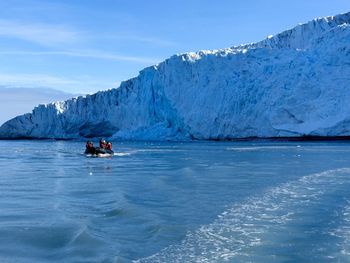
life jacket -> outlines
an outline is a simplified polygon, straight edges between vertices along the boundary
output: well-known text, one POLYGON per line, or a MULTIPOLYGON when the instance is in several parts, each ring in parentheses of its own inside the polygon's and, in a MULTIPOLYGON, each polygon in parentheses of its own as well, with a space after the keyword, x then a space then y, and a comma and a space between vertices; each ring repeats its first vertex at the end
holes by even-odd
POLYGON ((109 142, 108 144, 107 142, 106 149, 111 150, 112 150, 112 143, 109 142))

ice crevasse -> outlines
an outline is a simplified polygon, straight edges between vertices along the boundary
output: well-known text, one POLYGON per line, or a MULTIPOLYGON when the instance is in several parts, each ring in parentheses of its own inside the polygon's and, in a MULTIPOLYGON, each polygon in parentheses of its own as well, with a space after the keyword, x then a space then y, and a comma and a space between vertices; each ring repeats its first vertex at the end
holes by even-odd
POLYGON ((119 88, 101 92, 64 101, 38 106, 30 113, 19 116, 4 123, 0 128, 0 138, 51 138, 64 139, 88 137, 111 137, 117 139, 146 140, 227 139, 253 137, 263 137, 334 136, 350 136, 350 12, 340 15, 316 19, 258 42, 219 50, 193 52, 175 55, 158 64, 142 70, 137 77, 123 82, 119 88))

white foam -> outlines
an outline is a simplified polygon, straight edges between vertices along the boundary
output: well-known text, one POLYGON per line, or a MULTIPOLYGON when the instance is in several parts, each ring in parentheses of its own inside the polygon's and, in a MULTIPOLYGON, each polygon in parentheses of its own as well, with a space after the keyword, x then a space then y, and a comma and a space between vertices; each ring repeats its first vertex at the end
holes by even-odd
POLYGON ((114 152, 114 156, 129 156, 133 153, 130 152, 114 152))
POLYGON ((188 233, 183 241, 178 245, 169 246, 158 253, 147 258, 140 259, 134 262, 219 262, 227 261, 242 262, 251 262, 254 250, 264 244, 271 242, 269 235, 283 235, 284 230, 288 222, 295 220, 294 212, 301 206, 305 208, 309 205, 318 201, 328 190, 337 185, 346 183, 350 183, 350 168, 343 168, 305 176, 298 180, 286 183, 278 187, 273 188, 267 191, 264 195, 248 199, 242 204, 235 204, 228 210, 224 212, 211 224, 202 226, 197 230, 188 233))
POLYGON ((108 157, 117 156, 129 156, 134 153, 130 152, 114 152, 113 156, 112 154, 105 153, 107 154, 97 154, 99 155, 87 154, 83 153, 81 154, 87 157, 93 158, 100 157, 104 158, 108 157))
MULTIPOLYGON (((348 262, 350 259, 350 200, 347 200, 347 204, 341 213, 342 218, 343 216, 342 223, 338 228, 334 230, 331 234, 342 239, 344 241, 339 245, 340 255, 343 259, 341 260, 348 262)), ((338 256, 339 258, 339 255, 335 255, 338 256)))

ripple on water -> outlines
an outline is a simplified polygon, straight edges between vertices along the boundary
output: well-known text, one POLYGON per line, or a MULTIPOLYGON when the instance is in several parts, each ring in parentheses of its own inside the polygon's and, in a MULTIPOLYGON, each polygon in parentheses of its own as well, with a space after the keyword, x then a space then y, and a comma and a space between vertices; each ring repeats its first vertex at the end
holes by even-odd
POLYGON ((31 259, 40 258, 42 261, 44 255, 47 260, 63 258, 67 256, 72 257, 76 256, 84 258, 84 250, 92 256, 88 248, 102 246, 104 241, 90 233, 85 225, 68 222, 64 224, 55 224, 43 226, 17 227, 2 227, 0 230, 0 254, 11 256, 10 250, 14 252, 13 257, 22 258, 19 262, 24 262, 23 260, 31 258, 31 259), (21 249, 15 249, 21 246, 21 249))
POLYGON ((105 217, 129 217, 136 213, 132 209, 124 208, 116 208, 111 210, 110 210, 104 213, 105 217))

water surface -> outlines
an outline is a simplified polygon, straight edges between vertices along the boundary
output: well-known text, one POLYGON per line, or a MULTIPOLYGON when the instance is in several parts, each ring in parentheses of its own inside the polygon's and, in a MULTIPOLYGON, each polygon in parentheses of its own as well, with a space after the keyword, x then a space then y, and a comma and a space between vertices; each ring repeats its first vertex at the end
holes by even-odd
POLYGON ((224 142, 162 143, 115 143, 114 147, 117 153, 113 158, 86 158, 83 154, 84 142, 45 141, 0 141, 0 262, 245 262, 350 262, 350 152, 350 142, 224 142))

